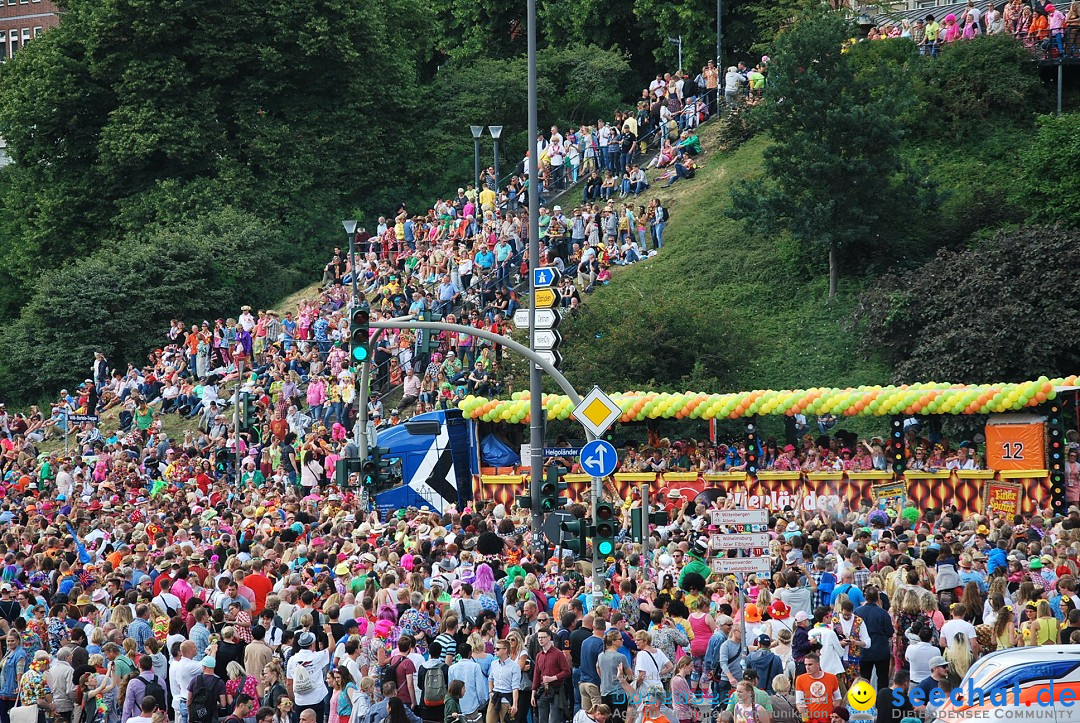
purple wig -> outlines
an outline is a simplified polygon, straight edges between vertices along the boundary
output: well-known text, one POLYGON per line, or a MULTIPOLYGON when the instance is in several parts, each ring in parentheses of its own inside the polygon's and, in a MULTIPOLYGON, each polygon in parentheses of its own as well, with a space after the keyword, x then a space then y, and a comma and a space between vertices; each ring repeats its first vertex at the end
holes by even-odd
POLYGON ((491 595, 494 591, 494 579, 493 572, 490 566, 484 562, 477 566, 472 584, 475 590, 491 595))

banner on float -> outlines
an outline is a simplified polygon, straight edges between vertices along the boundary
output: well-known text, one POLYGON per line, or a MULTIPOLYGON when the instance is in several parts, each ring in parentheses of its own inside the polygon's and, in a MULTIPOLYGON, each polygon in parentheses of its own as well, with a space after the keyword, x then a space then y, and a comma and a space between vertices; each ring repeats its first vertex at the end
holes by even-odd
POLYGON ((875 502, 895 503, 901 501, 906 497, 907 491, 907 484, 903 481, 873 485, 871 489, 872 495, 875 502))
POLYGON ((983 494, 984 514, 991 515, 1003 514, 1011 518, 1020 513, 1023 487, 1019 484, 1015 483, 990 480, 985 485, 983 494))

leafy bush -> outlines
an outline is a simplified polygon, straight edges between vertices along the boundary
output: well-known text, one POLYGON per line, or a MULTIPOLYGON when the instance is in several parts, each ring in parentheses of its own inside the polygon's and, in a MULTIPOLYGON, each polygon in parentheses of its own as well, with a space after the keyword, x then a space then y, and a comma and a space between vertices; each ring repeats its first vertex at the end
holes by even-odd
POLYGON ((895 366, 894 381, 939 380, 962 382, 1029 379, 1044 373, 1049 376, 1075 373, 1080 363, 1080 286, 1075 281, 1075 270, 1080 264, 1080 233, 1051 227, 1030 227, 1001 233, 961 251, 943 251, 920 268, 898 276, 883 277, 863 297, 857 317, 863 324, 863 345, 869 351, 886 354, 895 366))
POLYGON ((720 115, 716 120, 718 136, 718 150, 730 152, 755 135, 759 128, 759 123, 755 118, 755 107, 744 104, 739 104, 734 111, 729 113, 722 110, 720 115))
POLYGON ((209 319, 230 309, 238 313, 241 303, 260 305, 277 298, 283 288, 296 281, 281 269, 280 260, 285 243, 275 225, 229 209, 170 228, 161 228, 111 244, 76 262, 44 273, 19 318, 0 330, 0 386, 11 399, 31 400, 77 380, 72 377, 88 367, 94 351, 103 351, 116 369, 127 363, 141 364, 148 350, 161 344, 170 319, 194 320, 209 319))
POLYGON ((1021 42, 1008 35, 992 35, 950 44, 942 48, 937 60, 920 65, 926 98, 933 112, 924 128, 930 134, 947 133, 952 136, 967 136, 973 130, 968 123, 993 117, 1026 120, 1045 107, 1046 95, 1041 88, 1037 68, 1030 53, 1021 42))
POLYGON ((1021 181, 1014 186, 1015 197, 1027 210, 1032 220, 1040 222, 1060 222, 1075 228, 1080 226, 1080 188, 1076 180, 1076 169, 1080 167, 1080 114, 1072 113, 1057 117, 1043 116, 1039 118, 1037 132, 1032 140, 1024 146, 1021 157, 1021 181))

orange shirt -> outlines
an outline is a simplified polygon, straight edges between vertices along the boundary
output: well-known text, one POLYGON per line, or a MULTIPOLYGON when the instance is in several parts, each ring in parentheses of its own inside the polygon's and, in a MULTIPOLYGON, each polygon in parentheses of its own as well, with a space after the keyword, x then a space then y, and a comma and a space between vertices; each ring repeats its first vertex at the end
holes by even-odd
POLYGON ((265 606, 265 602, 267 595, 273 590, 273 583, 264 575, 260 573, 245 575, 244 584, 253 591, 255 599, 255 605, 252 614, 257 615, 265 606))
POLYGON ((796 678, 795 686, 797 697, 801 697, 808 710, 810 721, 829 721, 835 704, 840 700, 836 695, 839 690, 838 680, 835 675, 823 672, 821 678, 814 678, 804 673, 796 678))

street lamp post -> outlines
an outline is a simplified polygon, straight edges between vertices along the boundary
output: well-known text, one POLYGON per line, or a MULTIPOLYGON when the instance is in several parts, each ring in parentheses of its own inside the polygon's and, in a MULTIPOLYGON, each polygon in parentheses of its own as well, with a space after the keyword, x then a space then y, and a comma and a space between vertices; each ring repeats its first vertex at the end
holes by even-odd
POLYGON ((496 182, 496 188, 494 189, 498 194, 498 187, 500 178, 499 173, 499 142, 503 128, 503 126, 488 126, 488 129, 494 141, 494 171, 496 182))
POLYGON ((474 139, 474 192, 478 195, 480 191, 480 143, 484 128, 483 126, 471 125, 470 129, 474 139))
POLYGON ((355 304, 358 298, 356 266, 355 257, 355 232, 358 224, 357 220, 350 219, 342 222, 345 230, 348 236, 349 248, 349 259, 351 280, 352 296, 353 303, 355 304))
MULTIPOLYGON (((352 303, 354 307, 358 304, 357 269, 355 258, 355 233, 358 223, 355 219, 343 220, 343 227, 348 235, 349 247, 349 260, 351 281, 352 303)), ((354 396, 355 411, 354 438, 356 445, 360 446, 361 422, 365 421, 360 413, 361 395, 358 388, 354 396)), ((358 384, 367 384, 367 375, 362 372, 358 384)), ((367 361, 361 363, 366 369, 367 361)))

